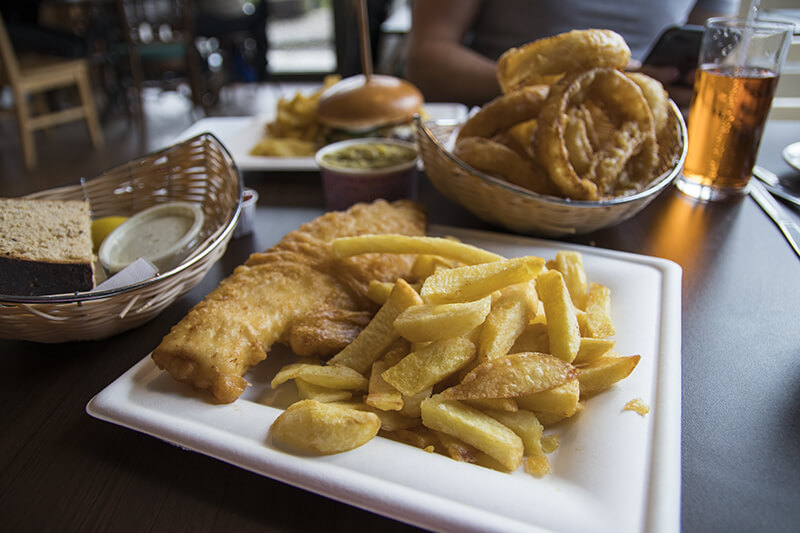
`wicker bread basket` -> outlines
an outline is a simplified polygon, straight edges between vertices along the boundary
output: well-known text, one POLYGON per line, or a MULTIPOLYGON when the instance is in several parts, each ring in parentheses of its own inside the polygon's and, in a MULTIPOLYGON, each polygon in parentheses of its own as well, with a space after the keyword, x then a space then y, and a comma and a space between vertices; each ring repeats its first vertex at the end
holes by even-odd
POLYGON ((200 282, 210 268, 224 254, 240 214, 243 186, 242 179, 228 151, 212 134, 204 133, 184 142, 113 168, 94 178, 77 185, 48 190, 33 194, 28 198, 75 200, 88 200, 94 218, 113 215, 130 216, 152 205, 174 201, 186 201, 198 204, 206 215, 199 244, 187 259, 176 267, 138 284, 114 290, 43 296, 18 296, 0 295, 0 338, 51 343, 105 338, 143 324, 156 316, 165 308, 200 282))
POLYGON ((670 128, 674 135, 660 145, 660 160, 662 172, 642 191, 632 195, 601 201, 577 201, 538 194, 472 168, 457 158, 447 149, 448 139, 455 133, 451 130, 431 130, 418 116, 415 121, 418 143, 427 176, 438 190, 451 200, 461 205, 483 220, 514 232, 549 237, 555 237, 587 233, 622 222, 640 211, 671 183, 681 170, 686 154, 686 126, 678 108, 671 101, 670 128))

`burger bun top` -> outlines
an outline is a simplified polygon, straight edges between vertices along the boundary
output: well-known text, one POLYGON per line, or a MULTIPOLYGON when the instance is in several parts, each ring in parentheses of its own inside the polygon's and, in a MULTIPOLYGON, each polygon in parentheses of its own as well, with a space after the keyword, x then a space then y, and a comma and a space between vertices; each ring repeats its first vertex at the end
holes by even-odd
POLYGON ((319 122, 330 127, 354 132, 365 131, 389 125, 409 122, 421 109, 423 98, 421 92, 409 82, 392 76, 374 74, 369 77, 358 75, 346 78, 331 86, 321 94, 317 110, 319 122))

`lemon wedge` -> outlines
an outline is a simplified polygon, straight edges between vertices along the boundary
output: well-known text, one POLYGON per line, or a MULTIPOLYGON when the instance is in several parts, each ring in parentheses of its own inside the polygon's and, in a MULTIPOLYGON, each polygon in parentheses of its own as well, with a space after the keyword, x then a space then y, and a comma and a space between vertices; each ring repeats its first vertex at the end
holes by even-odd
POLYGON ((94 252, 96 253, 103 241, 111 232, 128 219, 128 217, 120 216, 108 216, 93 220, 91 226, 91 230, 94 252))

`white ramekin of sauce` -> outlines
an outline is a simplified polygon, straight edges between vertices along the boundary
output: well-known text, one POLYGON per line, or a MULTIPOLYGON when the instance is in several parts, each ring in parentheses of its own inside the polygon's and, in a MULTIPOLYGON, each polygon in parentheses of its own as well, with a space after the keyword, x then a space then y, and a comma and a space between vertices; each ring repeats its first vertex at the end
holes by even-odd
POLYGON ((358 138, 333 143, 322 148, 315 154, 315 161, 320 168, 326 207, 333 210, 345 209, 354 203, 363 202, 370 202, 380 198, 390 201, 416 197, 418 153, 414 144, 404 141, 385 138, 358 138))
POLYGON ((139 258, 145 258, 156 266, 161 274, 179 265, 191 252, 198 242, 205 217, 201 208, 197 205, 186 202, 171 202, 153 206, 136 214, 117 227, 103 242, 98 251, 98 256, 104 268, 111 274, 118 272, 139 258))

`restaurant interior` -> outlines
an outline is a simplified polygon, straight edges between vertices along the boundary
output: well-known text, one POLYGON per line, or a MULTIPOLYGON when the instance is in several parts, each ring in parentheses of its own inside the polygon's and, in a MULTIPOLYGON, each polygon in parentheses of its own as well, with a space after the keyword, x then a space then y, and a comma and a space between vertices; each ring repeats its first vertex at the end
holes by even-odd
MULTIPOLYGON (((358 2, 339 0, 48 0, 3 3, 0 45, 0 198, 91 198, 93 179, 139 176, 166 159, 177 177, 210 160, 229 183, 212 181, 219 207, 230 200, 231 215, 187 270, 182 263, 163 289, 147 280, 140 295, 116 305, 90 296, 76 301, 0 297, 0 347, 4 364, 0 401, 9 408, 0 426, 0 528, 5 531, 318 531, 796 531, 800 522, 800 225, 800 10, 795 0, 761 0, 760 15, 796 23, 758 151, 755 166, 795 196, 793 201, 767 191, 772 210, 753 191, 723 202, 692 198, 673 185, 679 166, 639 206, 598 208, 605 213, 569 221, 569 231, 549 220, 575 207, 568 201, 550 207, 512 198, 462 181, 448 189, 437 169, 453 165, 449 135, 476 109, 445 101, 432 106, 412 195, 426 212, 430 235, 455 238, 504 256, 582 252, 589 279, 610 286, 618 350, 642 355, 637 371, 606 394, 627 407, 588 400, 577 418, 544 429, 562 440, 548 474, 539 480, 520 469, 511 475, 471 465, 435 463, 437 456, 385 438, 344 454, 316 457, 288 455, 273 445, 269 424, 280 411, 266 405, 277 362, 250 370, 246 395, 226 406, 204 401, 199 393, 167 380, 148 357, 189 311, 254 254, 272 248, 284 235, 332 210, 324 175, 313 155, 298 159, 260 158, 249 151, 275 117, 277 103, 319 90, 328 75, 351 78, 363 73, 365 49, 374 75, 402 78, 414 0, 365 1, 366 17, 358 19, 358 2), (104 334, 62 333, 90 314, 104 334), (625 401, 642 398, 650 413, 631 413, 625 401), (242 196, 255 198, 248 211, 242 196)), ((674 108, 680 141, 675 153, 685 158, 687 109, 674 108)), ((291 352, 279 346, 275 360, 290 361, 291 352)), ((419 144, 426 118, 421 116, 414 134, 419 144)))

